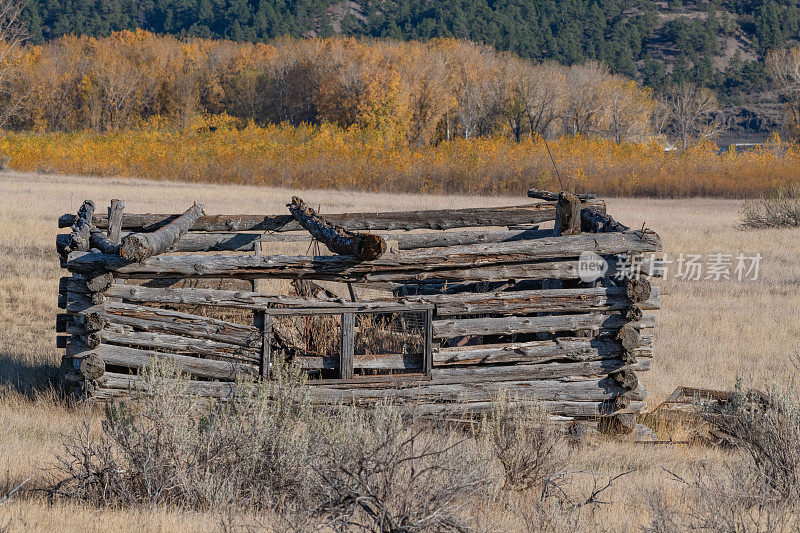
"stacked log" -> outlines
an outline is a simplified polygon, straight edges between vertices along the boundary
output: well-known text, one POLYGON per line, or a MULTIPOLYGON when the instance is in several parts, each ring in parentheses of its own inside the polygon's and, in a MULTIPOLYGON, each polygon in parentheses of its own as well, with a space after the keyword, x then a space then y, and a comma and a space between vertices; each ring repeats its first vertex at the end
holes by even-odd
POLYGON ((311 229, 328 233, 332 225, 343 244, 354 244, 360 230, 401 232, 376 234, 398 246, 374 259, 349 255, 305 256, 241 255, 263 240, 296 242, 310 238, 291 215, 202 215, 197 205, 182 215, 146 215, 123 213, 119 204, 104 217, 86 203, 79 216, 62 216, 59 224, 73 230, 56 241, 69 274, 59 285, 59 305, 66 311, 58 316, 59 345, 65 347, 66 380, 78 384, 85 395, 101 400, 126 397, 145 385, 139 373, 157 359, 169 360, 191 377, 190 388, 205 396, 226 397, 236 394, 236 379, 269 379, 270 354, 286 352, 287 336, 274 316, 289 313, 296 316, 341 315, 343 357, 293 351, 292 358, 312 375, 329 376, 309 381, 314 400, 321 403, 353 402, 363 406, 391 397, 397 404, 426 412, 484 412, 501 391, 521 401, 538 401, 556 416, 591 419, 641 411, 646 393, 636 374, 651 368, 654 318, 644 312, 659 308, 659 291, 647 278, 617 279, 614 261, 600 286, 582 284, 578 274, 578 256, 587 250, 608 258, 660 251, 660 238, 651 231, 630 231, 605 214, 605 204, 589 195, 538 194, 546 202, 507 208, 328 215, 311 229), (406 354, 390 354, 378 359, 352 353, 353 316, 360 314, 426 313, 431 361, 406 354), (333 281, 393 290, 384 297, 363 300, 191 287, 146 286, 150 279, 253 279, 266 278, 333 281), (251 311, 257 321, 242 324, 203 315, 197 308, 224 308, 251 311), (558 218, 561 231, 539 230, 537 224, 558 218), (563 289, 547 283, 552 280, 567 280, 563 289), (426 233, 404 233, 411 230, 430 230, 426 233))

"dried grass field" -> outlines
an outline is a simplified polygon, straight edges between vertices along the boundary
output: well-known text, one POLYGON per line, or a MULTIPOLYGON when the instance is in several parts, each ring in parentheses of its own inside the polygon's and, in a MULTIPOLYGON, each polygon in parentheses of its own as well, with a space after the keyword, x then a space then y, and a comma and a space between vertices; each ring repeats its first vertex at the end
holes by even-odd
MULTIPOLYGON (((203 202, 208 213, 281 213, 294 191, 283 189, 11 173, 0 176, 0 362, 0 495, 34 474, 27 487, 34 489, 45 481, 62 437, 84 418, 84 408, 65 405, 49 387, 50 380, 56 375, 61 355, 54 345, 58 279, 62 274, 55 249, 58 215, 75 211, 86 197, 105 207, 111 198, 124 198, 127 212, 180 212, 193 201, 203 202)), ((713 199, 639 199, 607 199, 609 212, 631 228, 646 225, 660 234, 669 260, 681 254, 761 254, 760 275, 755 281, 676 280, 673 264, 661 284, 662 308, 657 314, 655 353, 652 370, 641 377, 649 391, 648 406, 656 406, 678 385, 730 389, 738 377, 753 387, 793 381, 797 371, 792 363, 800 337, 800 264, 800 240, 796 229, 739 230, 740 201, 713 199)), ((598 530, 641 531, 653 518, 644 496, 647 487, 663 487, 669 499, 680 500, 682 486, 670 472, 687 478, 701 462, 723 467, 735 453, 697 446, 648 446, 595 438, 570 455, 570 470, 591 470, 607 476, 635 470, 603 494, 612 504, 595 507, 585 519, 598 530)), ((235 517, 165 508, 151 509, 103 508, 61 501, 51 502, 35 490, 0 505, 0 530, 75 531, 144 530, 169 531, 270 528, 265 517, 235 517)), ((387 195, 322 190, 302 192, 304 199, 325 213, 522 204, 526 199, 490 197, 387 195)), ((521 526, 497 510, 483 509, 485 530, 518 530, 521 526)), ((89 413, 97 425, 100 413, 89 413)))

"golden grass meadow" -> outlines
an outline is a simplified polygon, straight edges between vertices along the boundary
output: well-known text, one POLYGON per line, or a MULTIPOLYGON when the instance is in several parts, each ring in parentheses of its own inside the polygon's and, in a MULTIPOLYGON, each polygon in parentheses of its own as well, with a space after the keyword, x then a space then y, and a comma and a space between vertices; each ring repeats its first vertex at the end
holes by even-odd
MULTIPOLYGON (((48 385, 57 371, 61 355, 55 346, 55 322, 58 279, 61 275, 54 244, 59 214, 75 211, 86 197, 104 206, 113 198, 124 198, 127 212, 179 212, 192 201, 203 202, 208 213, 280 213, 296 189, 112 178, 100 179, 65 175, 7 172, 0 175, 0 307, 4 324, 0 337, 0 494, 33 475, 27 491, 0 507, 0 529, 9 531, 210 530, 270 530, 268 518, 251 516, 230 517, 210 512, 190 512, 167 508, 102 508, 61 500, 51 501, 34 489, 42 485, 63 437, 85 417, 86 407, 65 404, 48 385)), ((647 400, 650 409, 665 399, 677 385, 730 389, 738 377, 748 386, 760 387, 773 382, 788 383, 797 376, 791 358, 797 353, 800 334, 800 292, 796 291, 800 276, 800 242, 796 229, 739 230, 739 199, 636 199, 608 198, 608 211, 631 228, 646 225, 661 235, 668 258, 682 254, 730 253, 761 254, 760 277, 753 281, 677 280, 671 271, 661 282, 662 309, 658 311, 653 368, 640 376, 650 392, 647 400)), ((647 487, 662 487, 670 498, 678 499, 683 489, 673 474, 688 477, 700 463, 723 469, 736 452, 691 445, 641 446, 631 442, 594 437, 569 458, 569 468, 611 476, 631 470, 626 483, 612 486, 603 496, 614 504, 598 506, 587 519, 597 531, 641 531, 653 520, 642 494, 647 487)), ((509 205, 526 201, 519 196, 446 196, 313 190, 303 190, 303 198, 327 212, 509 205)), ((499 511, 485 509, 486 531, 518 531, 521 526, 499 511)), ((92 424, 99 425, 101 413, 89 410, 92 424)), ((684 437, 661 432, 659 438, 684 437)))

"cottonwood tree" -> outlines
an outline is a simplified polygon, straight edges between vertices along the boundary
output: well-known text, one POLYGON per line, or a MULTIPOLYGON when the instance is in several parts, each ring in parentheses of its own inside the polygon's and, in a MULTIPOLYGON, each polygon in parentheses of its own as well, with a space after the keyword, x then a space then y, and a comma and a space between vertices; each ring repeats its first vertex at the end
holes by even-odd
POLYGON ((635 81, 618 76, 614 76, 605 83, 606 100, 604 125, 605 133, 616 142, 631 141, 639 141, 651 134, 651 123, 655 108, 655 103, 649 89, 643 89, 638 86, 635 81))
POLYGON ((790 122, 787 126, 790 134, 796 139, 800 137, 800 47, 795 46, 788 49, 772 51, 766 58, 767 69, 780 98, 786 105, 789 115, 790 122))
POLYGON ((712 90, 690 83, 682 83, 674 86, 665 93, 662 100, 662 104, 665 115, 667 127, 675 136, 680 145, 682 150, 686 150, 693 143, 700 142, 714 138, 721 131, 721 126, 712 115, 718 108, 717 100, 712 90))
POLYGON ((566 75, 566 94, 562 118, 565 134, 576 135, 598 133, 600 122, 602 118, 604 107, 604 83, 610 75, 607 67, 600 63, 592 61, 582 65, 574 65, 570 67, 566 75))
POLYGON ((21 44, 26 34, 26 29, 19 17, 26 3, 21 0, 0 0, 0 128, 4 127, 11 117, 23 106, 25 99, 25 92, 9 91, 9 81, 19 73, 19 63, 22 56, 21 44))

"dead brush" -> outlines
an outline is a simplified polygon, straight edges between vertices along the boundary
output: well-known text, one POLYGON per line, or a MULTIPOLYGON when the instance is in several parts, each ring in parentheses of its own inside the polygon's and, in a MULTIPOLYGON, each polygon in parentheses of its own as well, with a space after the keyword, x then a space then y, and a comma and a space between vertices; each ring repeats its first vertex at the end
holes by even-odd
POLYGON ((465 531, 469 529, 471 506, 486 493, 491 481, 491 473, 472 438, 445 422, 403 417, 398 409, 388 403, 365 412, 352 406, 342 408, 321 427, 317 440, 317 483, 325 511, 329 518, 328 525, 338 531, 414 532, 431 531, 465 531))
POLYGON ((702 465, 697 466, 689 479, 669 473, 681 487, 679 500, 670 500, 663 487, 646 491, 646 500, 651 516, 650 526, 645 530, 655 533, 680 530, 701 530, 715 532, 748 532, 797 531, 800 527, 800 405, 796 391, 773 386, 765 395, 748 393, 738 383, 732 398, 717 408, 704 408, 700 414, 708 423, 733 437, 743 455, 736 458, 733 463, 716 469, 702 465))
POLYGON ((759 229, 800 227, 800 186, 794 185, 790 189, 777 191, 774 195, 755 200, 745 201, 741 211, 741 221, 740 225, 742 229, 759 229))

